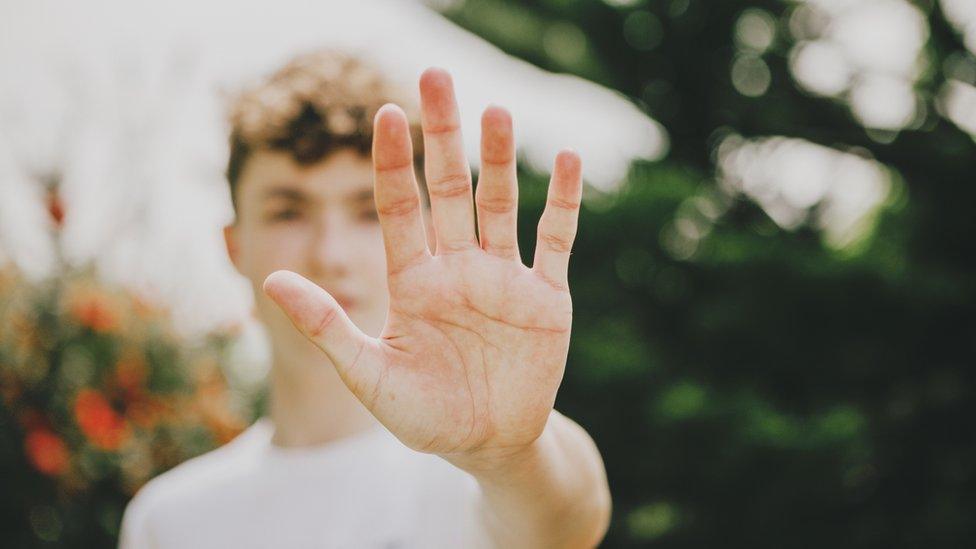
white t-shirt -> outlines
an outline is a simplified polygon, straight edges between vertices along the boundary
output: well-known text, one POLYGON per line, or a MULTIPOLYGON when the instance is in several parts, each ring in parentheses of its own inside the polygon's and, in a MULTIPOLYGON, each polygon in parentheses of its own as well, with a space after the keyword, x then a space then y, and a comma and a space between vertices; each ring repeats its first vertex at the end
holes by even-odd
POLYGON ((384 428, 379 427, 315 448, 282 448, 272 444, 273 427, 269 419, 260 420, 227 445, 185 463, 147 483, 129 504, 123 519, 120 546, 124 549, 256 547, 295 548, 393 548, 483 547, 485 538, 476 514, 480 491, 474 478, 436 456, 409 450, 384 428))

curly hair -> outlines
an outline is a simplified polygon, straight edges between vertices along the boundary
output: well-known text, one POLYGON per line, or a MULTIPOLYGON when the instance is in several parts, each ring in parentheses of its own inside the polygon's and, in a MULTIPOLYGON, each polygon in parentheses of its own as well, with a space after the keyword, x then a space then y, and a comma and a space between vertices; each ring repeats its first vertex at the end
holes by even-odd
POLYGON ((247 160, 257 150, 287 151, 301 165, 313 165, 337 150, 352 149, 366 156, 370 155, 372 139, 373 118, 382 105, 393 101, 405 109, 410 123, 415 159, 419 161, 423 151, 419 120, 413 104, 374 67, 349 54, 334 50, 320 50, 297 56, 258 85, 241 93, 229 108, 230 136, 230 152, 226 175, 230 188, 233 207, 237 210, 237 186, 247 160))

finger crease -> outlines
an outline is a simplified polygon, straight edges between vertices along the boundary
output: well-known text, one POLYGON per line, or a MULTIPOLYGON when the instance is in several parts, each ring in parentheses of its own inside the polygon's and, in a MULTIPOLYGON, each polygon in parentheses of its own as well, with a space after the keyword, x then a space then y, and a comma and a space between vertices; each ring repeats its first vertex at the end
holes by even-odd
MULTIPOLYGON (((541 279, 553 288, 558 291, 563 292, 568 292, 569 290, 568 285, 554 280, 537 270, 536 272, 541 279)), ((551 332, 562 332, 567 330, 563 330, 546 328, 544 331, 551 332)), ((540 328, 536 328, 537 330, 540 328)))
POLYGON ((456 132, 460 130, 460 126, 455 124, 450 124, 443 126, 430 126, 422 128, 423 134, 426 135, 440 135, 448 133, 456 132))
POLYGON ((567 239, 551 233, 543 233, 542 238, 548 249, 555 252, 562 253, 571 252, 573 243, 571 239, 567 239))
POLYGON ((431 182, 428 186, 429 192, 432 197, 455 197, 470 192, 471 184, 469 176, 465 174, 453 174, 443 177, 431 182))
POLYGON ((517 246, 512 244, 499 244, 488 242, 483 248, 489 253, 505 258, 509 258, 517 254, 517 246))
POLYGON ((382 173, 387 173, 405 170, 408 169, 413 169, 413 164, 409 162, 405 163, 391 166, 374 166, 374 172, 384 174, 382 173))
POLYGON ((502 167, 506 167, 514 163, 514 157, 510 156, 502 159, 494 159, 488 158, 483 154, 481 159, 482 165, 491 166, 502 167))
POLYGON ((489 213, 501 214, 510 212, 514 210, 516 206, 516 202, 509 198, 488 199, 484 198, 477 201, 477 205, 479 209, 489 213))
POLYGON ((551 198, 548 200, 548 204, 554 207, 570 210, 575 210, 580 207, 580 203, 578 202, 560 199, 558 198, 551 198))
POLYGON ((419 208, 420 203, 418 197, 415 195, 411 197, 392 201, 381 206, 377 205, 377 214, 389 216, 400 216, 416 212, 419 208))
POLYGON ((338 314, 337 309, 331 306, 323 315, 315 327, 309 331, 309 337, 316 339, 320 337, 328 328, 336 318, 338 314))
POLYGON ((452 253, 457 253, 464 252, 471 249, 480 247, 477 242, 473 240, 465 240, 450 242, 442 241, 438 241, 437 246, 437 254, 442 255, 452 253))

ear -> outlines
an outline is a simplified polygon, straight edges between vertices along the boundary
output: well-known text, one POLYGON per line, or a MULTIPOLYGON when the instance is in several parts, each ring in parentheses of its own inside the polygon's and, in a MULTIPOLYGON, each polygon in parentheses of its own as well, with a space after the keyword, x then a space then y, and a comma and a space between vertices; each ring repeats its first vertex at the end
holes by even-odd
POLYGON ((224 240, 227 253, 230 260, 236 269, 240 272, 240 269, 238 265, 238 246, 236 230, 237 228, 235 223, 224 226, 223 231, 224 240))

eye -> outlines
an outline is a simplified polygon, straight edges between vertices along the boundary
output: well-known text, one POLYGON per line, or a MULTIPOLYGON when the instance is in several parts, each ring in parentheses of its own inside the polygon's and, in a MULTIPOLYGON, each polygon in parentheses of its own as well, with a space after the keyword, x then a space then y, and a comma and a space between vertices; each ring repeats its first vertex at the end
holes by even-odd
POLYGON ((298 209, 292 208, 285 209, 274 211, 267 215, 267 219, 270 221, 286 221, 298 219, 301 215, 301 213, 298 209))
POLYGON ((359 219, 363 221, 378 221, 378 214, 374 208, 368 208, 370 209, 365 209, 361 211, 359 215, 359 219))

